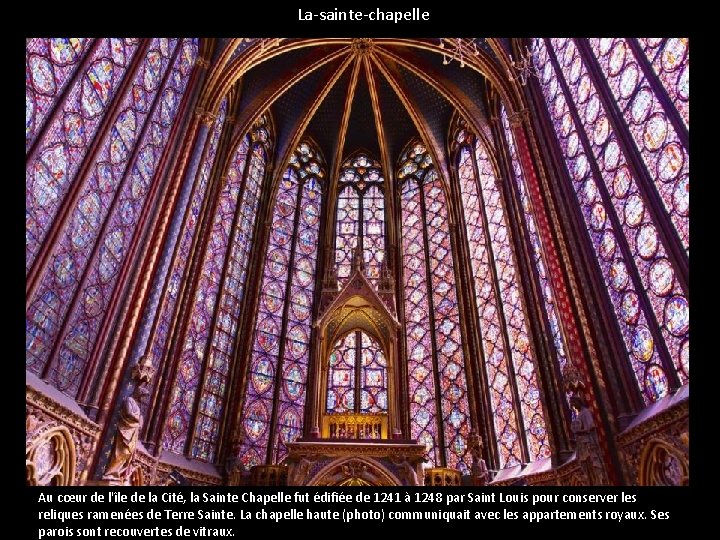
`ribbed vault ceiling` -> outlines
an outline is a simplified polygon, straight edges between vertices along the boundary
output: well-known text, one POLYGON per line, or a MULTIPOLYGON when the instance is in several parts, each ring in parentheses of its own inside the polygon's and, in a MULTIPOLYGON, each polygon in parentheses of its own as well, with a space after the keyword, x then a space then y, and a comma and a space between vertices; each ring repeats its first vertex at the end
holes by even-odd
POLYGON ((474 113, 485 119, 485 78, 475 70, 460 67, 459 62, 444 63, 442 56, 433 52, 385 41, 381 44, 369 39, 343 40, 338 39, 277 54, 247 71, 242 77, 239 110, 250 110, 266 104, 272 115, 278 136, 278 160, 282 159, 287 147, 297 138, 310 137, 316 142, 325 158, 330 171, 336 170, 339 162, 358 149, 364 149, 386 166, 394 168, 404 147, 414 137, 419 137, 435 148, 437 156, 445 156, 443 150, 457 100, 470 104, 474 113))

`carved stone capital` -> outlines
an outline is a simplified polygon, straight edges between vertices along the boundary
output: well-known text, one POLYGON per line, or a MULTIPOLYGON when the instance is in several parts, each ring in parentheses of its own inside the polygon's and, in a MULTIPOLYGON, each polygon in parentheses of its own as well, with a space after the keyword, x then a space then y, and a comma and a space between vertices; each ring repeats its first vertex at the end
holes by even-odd
POLYGON ((512 127, 520 126, 524 123, 529 124, 529 111, 527 108, 523 108, 508 115, 508 119, 512 127))
POLYGON ((208 110, 200 106, 195 108, 194 114, 199 117, 200 121, 208 127, 212 127, 217 117, 217 116, 208 110))

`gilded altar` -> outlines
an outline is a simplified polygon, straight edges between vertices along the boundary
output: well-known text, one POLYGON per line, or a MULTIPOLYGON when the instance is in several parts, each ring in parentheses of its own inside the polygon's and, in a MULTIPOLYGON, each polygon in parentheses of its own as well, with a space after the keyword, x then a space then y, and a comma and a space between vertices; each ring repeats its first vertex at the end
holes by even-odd
POLYGON ((388 439, 388 418, 387 414, 343 413, 323 414, 321 434, 323 439, 344 440, 383 440, 388 439))

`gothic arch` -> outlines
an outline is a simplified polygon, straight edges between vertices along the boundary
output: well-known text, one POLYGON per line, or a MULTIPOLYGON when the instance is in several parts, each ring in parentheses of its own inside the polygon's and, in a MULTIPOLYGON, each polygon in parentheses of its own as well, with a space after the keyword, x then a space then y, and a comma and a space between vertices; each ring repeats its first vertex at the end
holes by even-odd
MULTIPOLYGON (((265 96, 256 109, 246 111, 238 123, 239 132, 246 130, 254 118, 263 110, 271 106, 287 88, 333 59, 347 57, 329 80, 326 89, 330 89, 337 79, 349 66, 357 45, 350 39, 298 39, 267 45, 258 42, 254 43, 231 60, 235 49, 243 40, 239 37, 229 44, 209 75, 199 100, 200 108, 211 112, 217 109, 223 97, 243 75, 258 65, 286 53, 304 48, 336 45, 337 49, 328 53, 325 57, 309 59, 308 64, 296 69, 280 82, 270 96, 265 96)), ((476 119, 484 116, 468 96, 440 74, 430 77, 423 70, 404 57, 381 47, 390 46, 422 50, 444 55, 448 50, 435 43, 418 39, 394 39, 374 39, 370 47, 375 47, 381 56, 410 70, 432 86, 469 120, 474 131, 478 133, 482 131, 476 119)), ((525 97, 517 82, 507 76, 510 64, 508 54, 498 40, 490 37, 487 41, 492 53, 481 48, 476 55, 469 55, 466 65, 488 80, 488 86, 495 90, 511 112, 527 109, 525 97)), ((441 177, 445 183, 450 173, 446 161, 438 159, 443 155, 442 142, 435 140, 427 124, 400 88, 395 88, 398 95, 416 124, 419 132, 428 145, 441 177)), ((277 152, 282 164, 297 143, 304 129, 298 129, 290 141, 285 152, 277 152)), ((391 85, 397 84, 392 73, 386 73, 386 68, 374 55, 371 62, 383 72, 391 85)), ((276 174, 272 185, 278 184, 279 179, 276 174)))
POLYGON ((383 350, 387 364, 388 426, 389 433, 401 433, 399 390, 402 386, 399 380, 399 365, 397 336, 398 320, 388 307, 357 265, 342 290, 337 292, 331 292, 320 309, 320 314, 314 325, 316 338, 313 345, 315 392, 315 398, 309 405, 309 418, 312 429, 318 433, 325 407, 322 401, 327 391, 328 359, 337 340, 354 330, 363 331, 376 340, 383 350))
MULTIPOLYGON (((432 145, 426 143, 419 137, 413 137, 408 141, 399 154, 398 159, 395 165, 397 173, 402 166, 403 158, 410 150, 415 145, 421 145, 425 147, 432 157, 432 166, 440 183, 448 210, 449 225, 453 228, 458 221, 457 217, 458 215, 457 199, 452 196, 452 191, 450 185, 450 177, 453 167, 447 168, 441 168, 437 158, 433 150, 432 145), (443 169, 449 172, 448 176, 444 176, 443 169)), ((413 179, 417 184, 421 186, 429 180, 422 178, 414 174, 409 174, 401 179, 396 176, 395 180, 398 186, 413 179)), ((400 194, 400 188, 396 193, 400 194)))
POLYGON ((357 457, 342 457, 336 459, 321 469, 306 482, 306 486, 357 486, 361 485, 380 486, 395 486, 402 485, 401 481, 384 465, 373 458, 357 457))

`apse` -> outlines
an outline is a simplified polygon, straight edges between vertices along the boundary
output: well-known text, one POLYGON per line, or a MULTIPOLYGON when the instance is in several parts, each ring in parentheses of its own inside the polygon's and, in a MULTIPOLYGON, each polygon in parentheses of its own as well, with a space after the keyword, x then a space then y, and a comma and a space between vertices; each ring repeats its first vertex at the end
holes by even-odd
POLYGON ((155 485, 182 479, 196 485, 493 485, 684 484, 689 480, 689 40, 683 38, 113 38, 31 38, 26 41, 26 436, 28 483, 155 485), (72 459, 56 460, 46 449, 59 444, 72 459))

